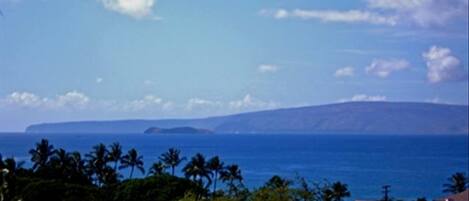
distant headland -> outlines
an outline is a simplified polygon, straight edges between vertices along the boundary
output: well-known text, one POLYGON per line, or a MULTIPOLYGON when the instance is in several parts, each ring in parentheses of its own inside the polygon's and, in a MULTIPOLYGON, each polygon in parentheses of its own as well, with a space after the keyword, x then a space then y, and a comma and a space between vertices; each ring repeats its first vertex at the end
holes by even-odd
POLYGON ((334 104, 281 109, 246 113, 215 117, 192 119, 141 120, 97 121, 50 123, 32 125, 26 128, 26 132, 31 133, 140 133, 151 127, 166 128, 187 127, 208 129, 216 133, 224 133, 295 134, 382 134, 395 135, 418 134, 469 134, 468 123, 469 107, 465 105, 455 105, 424 103, 398 102, 348 102, 334 104))
POLYGON ((214 132, 208 129, 202 129, 190 127, 178 127, 166 129, 162 128, 155 127, 151 127, 144 131, 145 134, 213 134, 214 132))

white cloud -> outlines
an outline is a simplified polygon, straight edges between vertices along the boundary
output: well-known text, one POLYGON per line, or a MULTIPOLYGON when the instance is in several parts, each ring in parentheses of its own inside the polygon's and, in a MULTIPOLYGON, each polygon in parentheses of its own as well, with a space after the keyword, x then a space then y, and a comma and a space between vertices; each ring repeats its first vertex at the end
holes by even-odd
POLYGON ((141 99, 133 100, 133 101, 126 103, 123 105, 122 109, 126 111, 139 111, 151 109, 155 109, 160 108, 166 104, 167 103, 163 101, 163 99, 153 95, 146 95, 141 99))
POLYGON ((275 65, 269 64, 262 64, 258 66, 258 71, 261 73, 273 73, 278 71, 279 67, 275 65))
POLYGON ((350 77, 354 76, 354 68, 349 66, 342 68, 336 70, 335 74, 333 75, 336 77, 350 77))
POLYGON ((268 109, 277 107, 278 105, 277 103, 270 101, 263 101, 253 97, 249 94, 248 94, 243 97, 243 98, 239 100, 231 101, 228 104, 229 108, 237 110, 241 110, 258 109, 268 109))
POLYGON ((440 47, 436 46, 432 46, 428 51, 421 54, 426 62, 427 68, 427 77, 428 81, 432 83, 436 83, 448 81, 459 81, 467 79, 467 72, 460 67, 460 60, 451 54, 451 50, 448 48, 440 47))
POLYGON ((90 101, 90 98, 84 94, 76 91, 72 91, 66 93, 62 95, 59 95, 54 98, 42 98, 35 94, 28 92, 14 92, 8 95, 3 99, 0 100, 1 105, 9 107, 37 108, 46 109, 60 109, 64 108, 73 109, 82 109, 86 107, 90 101))
POLYGON ((319 20, 323 22, 361 23, 366 23, 378 25, 386 25, 393 26, 399 24, 413 24, 424 27, 436 25, 443 26, 453 21, 463 20, 467 21, 468 11, 468 0, 367 0, 367 7, 359 10, 357 9, 346 10, 344 11, 328 9, 322 10, 316 10, 312 9, 308 10, 304 9, 287 10, 282 8, 274 10, 264 9, 259 12, 260 15, 272 17, 276 19, 297 18, 307 20, 319 20))
POLYGON ((387 99, 387 97, 386 96, 378 95, 371 95, 361 94, 357 94, 352 97, 347 99, 342 99, 338 101, 341 102, 356 102, 365 101, 369 102, 380 101, 386 101, 387 99))
POLYGON ((46 100, 44 100, 38 96, 32 93, 26 92, 14 92, 10 94, 7 97, 2 100, 3 104, 13 105, 23 107, 32 107, 32 108, 41 106, 45 101, 46 100))
POLYGON ((368 7, 374 9, 379 9, 385 11, 390 11, 395 13, 399 16, 399 20, 404 23, 413 23, 425 27, 435 25, 441 26, 445 25, 453 20, 463 19, 467 20, 468 10, 468 0, 368 0, 368 7))
POLYGON ((396 16, 384 16, 377 13, 367 11, 353 10, 344 11, 330 10, 309 10, 297 9, 290 11, 283 9, 279 9, 277 10, 261 10, 260 14, 264 16, 269 16, 273 17, 277 19, 292 18, 297 18, 306 20, 313 19, 319 20, 325 22, 333 22, 356 23, 369 23, 373 24, 394 25, 396 24, 396 16))
POLYGON ((84 94, 76 91, 71 91, 73 92, 67 92, 66 94, 57 96, 55 100, 52 101, 52 106, 57 107, 64 107, 81 108, 85 107, 89 102, 90 98, 84 94))
POLYGON ((99 77, 97 78, 95 79, 97 80, 95 80, 97 84, 99 84, 103 82, 104 81, 103 78, 99 77))
POLYGON ((387 59, 389 60, 381 59, 374 59, 370 65, 366 67, 366 73, 378 76, 379 77, 384 78, 388 77, 391 73, 405 69, 409 67, 409 62, 403 59, 387 59))
MULTIPOLYGON (((139 19, 146 17, 148 17, 152 15, 152 11, 155 5, 156 1, 154 0, 97 0, 100 2, 104 5, 104 7, 110 10, 118 12, 122 14, 130 16, 139 19)), ((158 18, 153 18, 156 19, 158 18)))
POLYGON ((212 109, 210 108, 216 107, 218 108, 223 106, 223 103, 219 101, 213 101, 204 99, 196 98, 192 98, 188 100, 186 107, 186 109, 191 111, 191 110, 199 108, 208 109, 206 108, 212 109))

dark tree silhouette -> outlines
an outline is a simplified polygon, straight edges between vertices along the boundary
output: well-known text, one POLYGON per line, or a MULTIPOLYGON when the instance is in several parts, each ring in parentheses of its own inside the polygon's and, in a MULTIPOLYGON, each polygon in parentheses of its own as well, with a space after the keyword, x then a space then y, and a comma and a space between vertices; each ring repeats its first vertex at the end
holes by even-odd
POLYGON ((448 180, 449 183, 443 184, 444 188, 443 192, 446 193, 451 193, 455 194, 460 193, 464 191, 468 188, 469 184, 468 185, 469 181, 467 177, 466 177, 464 173, 460 172, 453 174, 448 180))
POLYGON ((131 179, 133 175, 134 169, 136 168, 144 174, 145 170, 143 166, 143 156, 139 156, 137 151, 134 149, 132 149, 128 151, 128 154, 122 157, 121 165, 120 169, 126 168, 130 167, 131 169, 129 178, 131 179))
POLYGON ((202 187, 203 185, 203 180, 206 179, 207 181, 205 188, 209 185, 211 184, 211 173, 207 165, 205 158, 202 154, 198 153, 193 157, 192 157, 188 164, 183 168, 183 171, 186 177, 187 178, 191 178, 194 182, 198 182, 202 187))
POLYGON ((81 184, 87 184, 91 183, 91 176, 87 173, 89 173, 86 169, 85 165, 85 161, 82 158, 80 153, 75 151, 76 152, 69 153, 69 158, 70 180, 73 182, 81 184))
POLYGON ((213 183, 213 192, 216 192, 217 182, 217 181, 219 178, 219 174, 224 168, 224 163, 220 161, 219 157, 218 156, 214 156, 216 157, 213 157, 209 160, 207 165, 208 165, 209 170, 212 171, 212 175, 213 175, 212 179, 213 183))
POLYGON ((49 144, 48 140, 42 138, 41 142, 36 144, 36 148, 30 150, 29 152, 31 155, 31 160, 33 163, 33 170, 37 170, 37 169, 46 167, 48 163, 50 158, 54 153, 54 148, 53 146, 49 144))
POLYGON ((24 162, 18 162, 13 158, 8 158, 3 161, 3 168, 1 172, 0 173, 2 177, 2 186, 0 186, 0 198, 4 200, 14 200, 12 199, 15 195, 16 185, 16 177, 19 171, 22 170, 22 165, 23 167, 24 162))
POLYGON ((171 173, 173 177, 175 174, 175 169, 181 162, 185 160, 185 157, 181 157, 180 154, 180 150, 178 150, 174 148, 170 148, 166 153, 164 153, 160 156, 160 160, 164 162, 166 165, 166 166, 171 168, 171 173))
POLYGON ((268 182, 267 181, 265 186, 272 189, 276 189, 281 188, 285 189, 289 187, 292 183, 291 181, 284 179, 277 175, 274 175, 268 182))
POLYGON ((342 201, 343 199, 344 198, 352 196, 348 189, 346 184, 342 184, 341 182, 336 182, 331 185, 332 194, 332 200, 335 201, 342 201))
POLYGON ((420 197, 415 200, 417 201, 426 201, 428 200, 424 197, 420 197))
POLYGON ((3 163, 4 163, 4 169, 6 169, 8 171, 7 174, 12 176, 17 174, 20 169, 22 169, 23 164, 24 166, 24 161, 17 162, 14 158, 8 158, 6 159, 5 159, 3 163))
POLYGON ((71 162, 72 160, 69 153, 68 153, 63 149, 59 149, 55 151, 50 160, 50 162, 51 166, 57 170, 63 179, 64 178, 68 178, 70 176, 68 173, 70 169, 71 171, 71 162))
POLYGON ((152 175, 157 176, 165 174, 166 165, 163 162, 159 161, 155 163, 153 163, 148 172, 149 175, 152 175))
POLYGON ((92 153, 86 154, 88 174, 91 175, 95 175, 97 184, 99 186, 103 183, 104 177, 104 171, 107 166, 108 158, 108 151, 105 145, 101 143, 93 147, 93 151, 91 152, 92 153))
POLYGON ((243 178, 241 172, 238 165, 234 164, 230 165, 228 165, 224 170, 220 172, 220 178, 222 181, 227 183, 229 190, 229 194, 232 195, 237 195, 239 190, 239 186, 242 185, 243 178))
POLYGON ((118 165, 118 164, 121 160, 122 156, 122 146, 117 142, 116 142, 109 146, 110 149, 108 157, 108 161, 110 162, 114 162, 114 170, 117 171, 118 165))

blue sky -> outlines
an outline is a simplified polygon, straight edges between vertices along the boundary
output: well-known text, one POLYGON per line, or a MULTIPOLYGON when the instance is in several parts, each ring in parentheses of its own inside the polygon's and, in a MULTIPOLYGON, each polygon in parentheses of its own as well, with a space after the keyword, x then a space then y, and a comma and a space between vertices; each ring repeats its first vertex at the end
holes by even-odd
POLYGON ((191 2, 178 0, 91 0, 75 1, 53 0, 0 0, 0 9, 4 15, 0 19, 0 131, 20 131, 32 123, 62 121, 115 119, 200 117, 275 108, 325 104, 348 101, 405 101, 468 104, 468 0, 393 0, 321 1, 301 0, 279 1, 232 1, 204 0, 191 2))

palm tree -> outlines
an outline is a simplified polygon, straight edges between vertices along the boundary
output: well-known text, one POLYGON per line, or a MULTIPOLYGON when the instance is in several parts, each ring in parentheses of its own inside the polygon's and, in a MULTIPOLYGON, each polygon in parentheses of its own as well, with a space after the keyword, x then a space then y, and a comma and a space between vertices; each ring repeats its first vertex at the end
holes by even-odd
POLYGON ((116 184, 118 181, 119 175, 116 170, 108 166, 106 166, 103 171, 103 183, 104 185, 111 184, 116 184))
POLYGON ((224 163, 220 161, 219 157, 218 156, 214 156, 216 157, 213 157, 209 160, 207 165, 208 165, 209 170, 213 172, 213 177, 212 179, 214 184, 213 187, 213 192, 216 192, 216 187, 219 174, 224 168, 224 163))
POLYGON ((149 170, 148 174, 151 175, 158 176, 156 175, 161 175, 165 173, 166 166, 163 162, 159 161, 155 163, 154 163, 149 170))
POLYGON ((50 146, 48 140, 44 139, 42 139, 40 143, 36 143, 36 149, 32 149, 28 152, 31 154, 31 160, 33 163, 33 169, 35 170, 46 167, 47 164, 51 156, 52 156, 54 152, 54 148, 51 144, 50 146))
POLYGON ((175 174, 175 169, 180 163, 186 159, 185 157, 180 157, 180 150, 178 150, 174 148, 170 148, 166 153, 164 153, 160 156, 160 160, 164 162, 167 166, 167 167, 171 167, 171 172, 173 177, 175 174))
POLYGON ((3 163, 4 167, 7 171, 8 172, 7 175, 16 175, 20 169, 22 169, 23 164, 24 166, 24 161, 17 162, 14 158, 6 158, 3 163))
POLYGON ((341 182, 336 182, 331 185, 332 196, 332 200, 335 201, 341 201, 346 197, 350 197, 351 193, 349 192, 346 184, 342 184, 341 182))
POLYGON ((16 162, 16 160, 12 158, 7 158, 2 162, 3 164, 3 168, 0 173, 2 177, 2 182, 0 188, 0 199, 5 200, 14 200, 12 199, 15 195, 16 183, 16 178, 18 171, 22 169, 22 164, 23 166, 24 162, 16 162))
POLYGON ((192 157, 190 162, 183 168, 183 171, 187 179, 188 178, 192 178, 193 182, 198 182, 198 184, 203 185, 203 179, 207 179, 207 183, 206 188, 211 182, 211 178, 210 180, 211 173, 209 169, 205 160, 205 158, 202 154, 198 153, 193 157, 192 157))
POLYGON ((0 201, 3 201, 5 196, 4 193, 6 186, 7 188, 6 179, 6 174, 8 174, 8 170, 5 167, 5 166, 2 155, 0 153, 0 201))
POLYGON ((108 155, 108 151, 105 145, 101 143, 93 147, 93 151, 90 153, 85 155, 87 159, 87 168, 89 172, 90 176, 91 175, 95 174, 98 186, 102 184, 104 175, 104 170, 107 166, 108 155))
POLYGON ((117 170, 118 164, 120 161, 122 157, 122 146, 117 142, 116 142, 109 146, 110 150, 108 157, 108 159, 110 162, 114 162, 114 170, 117 170))
POLYGON ((220 177, 223 182, 227 182, 228 184, 230 194, 238 195, 238 185, 241 185, 242 185, 242 182, 243 178, 241 172, 238 165, 234 164, 230 165, 228 165, 224 170, 220 172, 220 177), (238 184, 237 186, 236 181, 238 184))
POLYGON ((469 181, 465 174, 461 172, 460 172, 453 174, 448 180, 449 183, 445 184, 444 183, 444 188, 443 192, 446 193, 451 193, 455 194, 460 193, 466 190, 469 186, 469 181))
POLYGON ((82 160, 81 154, 78 152, 73 152, 69 154, 70 160, 70 173, 71 178, 70 178, 73 182, 77 182, 83 184, 87 184, 91 182, 89 175, 87 175, 87 173, 84 160, 82 160))
POLYGON ((142 172, 143 175, 145 171, 143 165, 143 156, 139 156, 136 150, 134 149, 132 149, 128 151, 128 154, 122 157, 121 165, 120 169, 126 168, 130 167, 131 169, 129 178, 131 179, 134 171, 134 168, 136 168, 142 172))
POLYGON ((71 162, 71 158, 69 153, 68 153, 63 149, 58 149, 58 151, 57 149, 52 157, 51 156, 50 162, 52 166, 52 167, 57 168, 57 169, 60 173, 62 177, 67 177, 70 175, 67 175, 67 170, 71 168, 70 166, 71 162))
POLYGON ((0 173, 4 167, 4 164, 3 159, 1 153, 0 156, 0 173))
POLYGON ((73 152, 69 154, 70 158, 70 165, 74 171, 75 172, 80 173, 84 172, 84 162, 81 157, 81 154, 78 152, 73 152))
POLYGON ((288 189, 288 188, 292 183, 291 181, 283 178, 277 175, 274 175, 266 184, 265 186, 272 189, 288 189))

